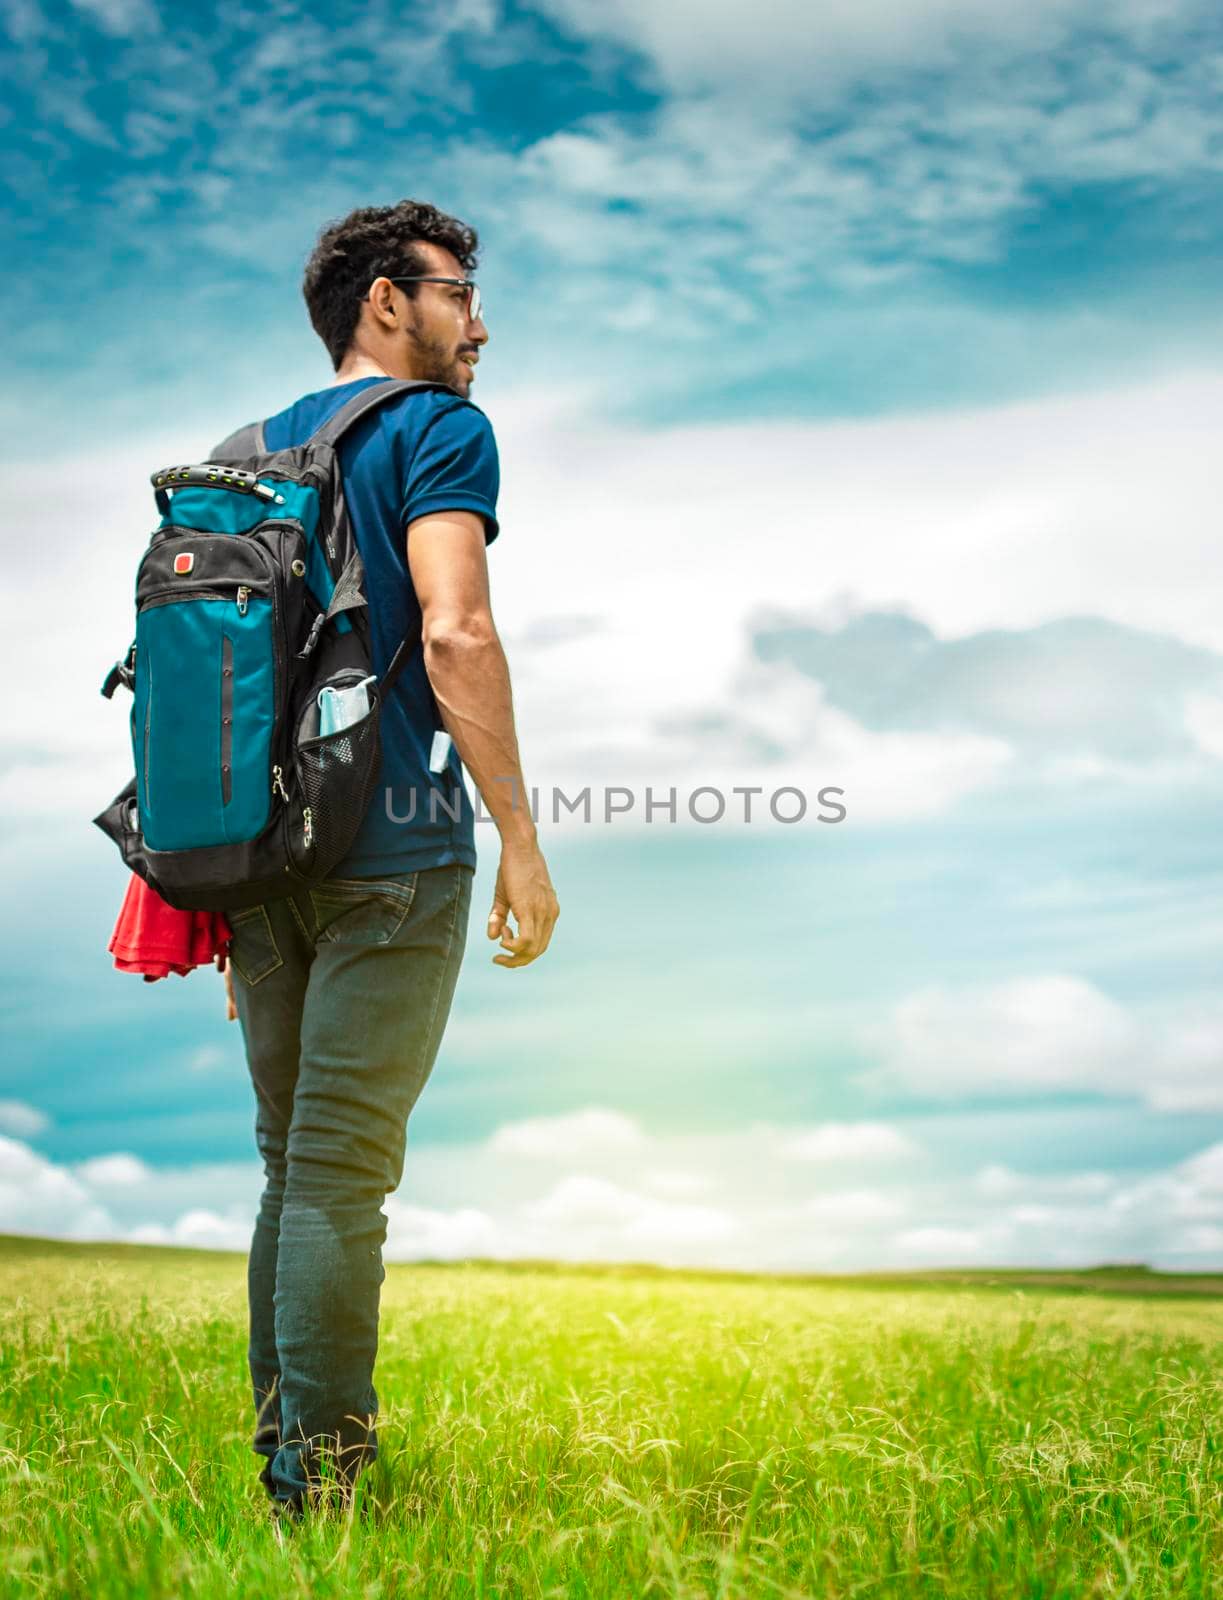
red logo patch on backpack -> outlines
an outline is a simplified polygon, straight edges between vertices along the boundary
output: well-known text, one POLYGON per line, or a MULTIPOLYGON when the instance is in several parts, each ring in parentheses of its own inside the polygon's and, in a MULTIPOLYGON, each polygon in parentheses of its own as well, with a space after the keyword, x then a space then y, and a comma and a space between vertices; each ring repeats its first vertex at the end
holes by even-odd
POLYGON ((175 555, 173 569, 176 574, 187 574, 192 571, 194 563, 194 553, 184 552, 175 555))

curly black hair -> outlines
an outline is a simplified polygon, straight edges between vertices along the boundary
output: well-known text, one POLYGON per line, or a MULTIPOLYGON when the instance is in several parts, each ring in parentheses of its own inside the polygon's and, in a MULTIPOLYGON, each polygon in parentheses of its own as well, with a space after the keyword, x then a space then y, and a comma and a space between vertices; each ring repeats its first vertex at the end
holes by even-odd
MULTIPOLYGON (((413 244, 427 241, 451 251, 467 274, 477 265, 478 237, 474 229, 428 204, 405 199, 392 206, 360 208, 324 228, 306 265, 302 289, 312 324, 327 349, 337 371, 351 344, 359 316, 359 300, 378 276, 413 275, 431 270, 413 244)), ((419 285, 405 285, 405 293, 412 299, 419 285)))

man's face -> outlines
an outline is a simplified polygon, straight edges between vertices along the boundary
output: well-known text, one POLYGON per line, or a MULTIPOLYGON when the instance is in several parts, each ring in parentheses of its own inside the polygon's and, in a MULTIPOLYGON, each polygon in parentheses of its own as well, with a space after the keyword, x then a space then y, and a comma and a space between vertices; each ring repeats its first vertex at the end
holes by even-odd
MULTIPOLYGON (((413 347, 413 371, 421 379, 449 384, 466 398, 474 378, 474 364, 489 336, 482 319, 471 321, 468 315, 469 301, 465 291, 453 284, 416 283, 415 298, 407 302, 406 336, 413 347)), ((454 256, 439 246, 422 242, 415 247, 424 260, 424 273, 463 280, 466 275, 454 256)))

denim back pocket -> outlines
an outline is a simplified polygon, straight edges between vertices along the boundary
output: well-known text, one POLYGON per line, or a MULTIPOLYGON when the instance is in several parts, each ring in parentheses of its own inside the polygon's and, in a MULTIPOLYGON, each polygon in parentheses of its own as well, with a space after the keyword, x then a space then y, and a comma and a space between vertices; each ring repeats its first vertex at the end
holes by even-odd
POLYGON ((419 873, 414 872, 376 879, 350 879, 328 878, 309 889, 316 920, 318 938, 332 943, 371 946, 390 944, 402 926, 414 900, 419 873))
POLYGON ((279 951, 266 907, 261 904, 226 914, 232 934, 228 957, 236 970, 248 986, 253 986, 283 965, 283 959, 279 951))

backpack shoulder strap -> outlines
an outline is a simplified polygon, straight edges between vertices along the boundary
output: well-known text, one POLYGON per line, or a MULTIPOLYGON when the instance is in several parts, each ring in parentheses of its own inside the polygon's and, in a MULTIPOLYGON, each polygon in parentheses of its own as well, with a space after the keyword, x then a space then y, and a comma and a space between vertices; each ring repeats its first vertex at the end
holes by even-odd
POLYGON ((250 423, 231 434, 213 449, 209 460, 244 459, 265 453, 264 422, 250 423))
MULTIPOLYGON (((329 444, 334 448, 346 432, 360 419, 395 396, 417 389, 433 389, 458 395, 458 391, 446 384, 424 380, 388 380, 357 393, 311 436, 310 443, 329 444)), ((386 699, 410 658, 421 643, 421 623, 418 617, 409 627, 405 637, 400 642, 378 686, 382 701, 386 699)))
POLYGON ((361 418, 390 399, 411 390, 432 389, 458 395, 458 391, 448 384, 427 380, 395 380, 389 379, 356 394, 312 435, 310 442, 336 445, 346 432, 361 418))

